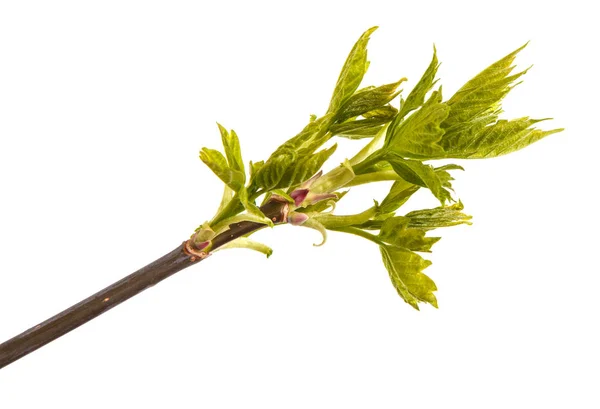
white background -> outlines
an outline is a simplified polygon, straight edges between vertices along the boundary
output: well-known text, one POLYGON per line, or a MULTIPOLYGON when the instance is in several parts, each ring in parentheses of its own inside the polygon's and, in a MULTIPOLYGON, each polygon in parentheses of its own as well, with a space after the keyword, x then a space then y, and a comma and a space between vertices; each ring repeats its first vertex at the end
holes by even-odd
MULTIPOLYGON (((376 247, 360 239, 332 233, 325 247, 311 247, 319 238, 315 231, 285 226, 259 235, 276 250, 271 259, 242 249, 224 252, 171 278, 69 334, 0 371, 0 408, 389 408, 410 407, 433 408, 599 408, 598 263, 598 91, 597 22, 589 2, 356 2, 209 2, 155 1, 52 2, 2 1, 0 13, 0 341, 8 339, 170 251, 215 212, 222 186, 196 157, 201 146, 220 147, 215 120, 239 132, 246 161, 264 159, 280 143, 300 130, 311 113, 323 114, 341 66, 352 44, 367 27, 380 25, 369 44, 371 67, 364 84, 383 84, 407 75, 409 90, 430 61, 433 42, 442 63, 439 73, 446 97, 484 67, 531 39, 517 61, 520 69, 536 64, 505 102, 506 116, 556 117, 543 127, 567 127, 566 131, 510 156, 486 161, 461 162, 467 171, 456 173, 455 190, 476 223, 443 231, 427 272, 438 284, 439 311, 425 305, 418 313, 400 299, 390 283, 376 247)), ((340 211, 358 211, 385 194, 386 186, 351 191, 340 211)), ((431 196, 421 191, 409 208, 436 206, 431 196)), ((361 144, 341 141, 337 161, 351 155, 361 144)))

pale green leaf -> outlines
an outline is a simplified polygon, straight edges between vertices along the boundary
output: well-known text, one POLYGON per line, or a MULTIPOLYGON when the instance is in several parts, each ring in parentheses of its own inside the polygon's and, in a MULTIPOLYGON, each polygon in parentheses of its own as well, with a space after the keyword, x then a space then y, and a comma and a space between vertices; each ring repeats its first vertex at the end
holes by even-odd
POLYGON ((230 202, 233 198, 235 193, 234 192, 227 184, 224 184, 224 188, 222 196, 221 202, 218 208, 217 213, 218 214, 225 209, 230 202))
POLYGON ((393 152, 404 157, 416 159, 427 159, 439 157, 443 157, 444 152, 439 143, 445 131, 439 126, 448 115, 449 107, 442 102, 441 88, 439 91, 434 91, 430 97, 421 108, 403 121, 399 123, 395 121, 388 127, 385 144, 383 149, 389 152, 393 152))
POLYGON ((379 235, 382 240, 386 242, 412 251, 423 252, 430 252, 433 244, 440 240, 440 237, 426 237, 426 230, 408 227, 410 222, 409 218, 401 216, 387 218, 382 224, 379 235))
POLYGON ((362 116, 363 118, 370 119, 370 118, 383 120, 390 121, 394 119, 398 113, 398 110, 394 107, 388 104, 376 109, 363 113, 362 116))
POLYGON ((335 119, 339 122, 343 122, 351 118, 356 117, 369 112, 378 110, 385 106, 399 94, 398 86, 407 79, 403 78, 397 82, 376 87, 360 90, 346 100, 337 112, 335 119))
POLYGON ((433 292, 437 290, 435 283, 426 275, 422 271, 429 266, 431 262, 422 258, 421 256, 409 250, 392 245, 382 245, 380 248, 384 264, 388 272, 392 282, 398 293, 406 302, 418 310, 419 309, 418 302, 425 302, 430 304, 437 308, 437 300, 433 292))
POLYGON ((331 126, 331 133, 338 136, 350 139, 361 139, 373 137, 377 135, 390 120, 386 118, 371 117, 371 118, 350 121, 331 126))
MULTIPOLYGON (((333 113, 320 118, 310 123, 297 135, 278 147, 265 163, 256 172, 253 181, 257 186, 265 190, 269 190, 288 187, 293 184, 301 182, 302 175, 310 173, 302 167, 310 166, 314 168, 316 163, 323 162, 333 153, 334 148, 323 150, 315 155, 312 154, 333 135, 328 132, 333 120, 333 113)), ((319 171, 318 167, 314 172, 319 171)))
POLYGON ((245 175, 245 171, 244 164, 242 159, 241 150, 239 139, 236 133, 232 129, 229 133, 221 124, 217 123, 219 129, 221 134, 222 141, 229 166, 231 168, 240 172, 245 175))
POLYGON ((275 226, 274 225, 273 221, 269 218, 265 216, 263 212, 260 209, 253 201, 249 199, 247 189, 243 186, 238 192, 239 199, 247 213, 248 216, 252 216, 254 222, 265 224, 271 227, 275 226))
POLYGON ((435 78, 440 64, 438 61, 435 46, 432 60, 421 78, 405 100, 402 102, 398 116, 396 121, 399 121, 404 118, 407 114, 423 105, 426 95, 433 87, 437 81, 435 78))
POLYGON ((523 148, 551 134, 562 131, 562 129, 556 129, 548 131, 544 131, 531 127, 536 123, 542 121, 526 117, 512 120, 500 120, 493 124, 482 128, 476 133, 464 132, 451 139, 443 140, 442 142, 446 153, 445 157, 470 159, 477 158, 487 158, 499 156, 507 154, 523 148))
POLYGON ((456 139, 463 138, 462 134, 476 135, 486 126, 493 123, 498 119, 498 115, 501 111, 500 102, 514 86, 516 81, 528 71, 526 70, 510 75, 514 68, 513 63, 516 56, 525 46, 524 45, 493 64, 481 72, 469 81, 462 87, 447 101, 450 111, 448 116, 441 126, 445 131, 443 146, 448 147, 452 146, 456 139))
POLYGON ((358 88, 368 68, 367 55, 367 46, 370 36, 378 27, 373 27, 362 34, 350 52, 344 64, 336 84, 328 111, 328 113, 332 113, 337 112, 342 105, 358 88))
POLYGON ((275 187, 279 188, 283 188, 296 185, 308 179, 318 172, 326 161, 335 151, 337 147, 337 144, 335 144, 328 149, 324 149, 316 153, 299 158, 296 162, 290 165, 280 181, 280 183, 275 187))
POLYGON ((429 188, 433 194, 443 205, 447 200, 451 200, 451 196, 447 189, 443 186, 444 181, 440 177, 433 167, 416 160, 404 159, 398 155, 388 154, 385 158, 391 165, 395 172, 403 179, 413 184, 423 187, 429 188))
POLYGON ((420 187, 417 185, 404 180, 399 180, 394 182, 388 194, 380 204, 380 209, 382 213, 390 213, 395 211, 403 205, 420 187))
POLYGON ((218 248, 217 250, 239 248, 244 248, 256 251, 265 254, 267 258, 272 255, 273 251, 270 247, 264 244, 250 239, 246 237, 240 237, 218 248))
POLYGON ((408 226, 429 230, 430 229, 454 226, 462 224, 466 224, 470 225, 472 216, 467 215, 462 212, 464 207, 461 201, 449 206, 414 211, 404 215, 410 220, 408 226))
POLYGON ((303 227, 307 227, 316 230, 320 233, 321 233, 322 238, 322 242, 318 244, 312 244, 317 247, 319 247, 326 243, 327 237, 327 232, 325 227, 318 221, 312 218, 308 218, 304 223, 299 226, 303 227))
POLYGON ((203 147, 200 153, 200 158, 222 181, 235 191, 238 191, 243 185, 245 180, 245 176, 242 172, 230 168, 223 154, 219 151, 203 147))

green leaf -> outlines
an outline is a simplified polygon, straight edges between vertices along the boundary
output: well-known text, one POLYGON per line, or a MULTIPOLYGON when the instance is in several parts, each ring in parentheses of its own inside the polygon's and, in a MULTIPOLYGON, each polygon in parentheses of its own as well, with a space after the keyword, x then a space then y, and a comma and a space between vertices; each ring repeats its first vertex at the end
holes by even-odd
POLYGON ((313 154, 302 157, 292 164, 288 168, 277 186, 278 187, 282 188, 296 185, 308 179, 316 173, 336 150, 337 144, 334 145, 327 149, 322 150, 313 154))
POLYGON ((269 227, 273 227, 274 225, 273 221, 265 215, 255 203, 249 199, 247 189, 243 186, 238 192, 238 196, 244 208, 248 212, 246 213, 254 218, 251 221, 268 225, 269 227))
POLYGON ((373 137, 377 135, 381 131, 385 124, 389 122, 389 119, 385 118, 372 117, 367 119, 355 120, 332 126, 331 129, 331 133, 337 136, 344 137, 350 139, 361 139, 373 137))
POLYGON ((446 157, 470 159, 477 158, 489 158, 507 154, 523 148, 551 134, 562 131, 562 129, 556 129, 548 131, 544 131, 531 127, 536 123, 544 120, 536 120, 526 117, 512 120, 500 120, 493 124, 479 129, 475 127, 470 128, 457 135, 452 138, 441 140, 446 152, 446 157))
POLYGON ((222 196, 221 202, 218 208, 217 213, 218 214, 225 209, 234 196, 234 191, 226 184, 224 184, 224 188, 222 196))
POLYGON ((435 78, 440 65, 437 58, 435 46, 434 47, 434 51, 432 59, 424 74, 408 96, 406 100, 401 103, 400 111, 397 117, 396 122, 402 120, 407 114, 423 105, 426 95, 433 87, 437 81, 435 78))
POLYGON ((472 224, 470 221, 473 217, 462 213, 464 207, 461 201, 450 206, 440 207, 430 209, 426 209, 414 211, 404 215, 410 220, 408 226, 429 230, 442 227, 448 227, 463 224, 472 224))
POLYGON ((256 251, 265 254, 267 258, 272 255, 273 251, 270 247, 264 244, 250 239, 246 237, 240 237, 218 248, 217 250, 237 248, 244 248, 256 251))
POLYGON ((322 238, 322 242, 318 244, 313 244, 313 246, 319 247, 325 244, 325 243, 327 239, 327 232, 325 227, 318 221, 312 218, 308 218, 304 223, 299 226, 303 227, 307 227, 316 230, 320 233, 321 233, 322 238))
POLYGON ((380 230, 379 237, 386 242, 412 251, 425 252, 430 252, 433 244, 440 240, 440 237, 426 237, 426 230, 408 227, 410 222, 410 218, 399 216, 391 217, 384 221, 380 230))
POLYGON ((394 119, 398 113, 398 110, 394 107, 390 105, 385 105, 381 107, 364 113, 362 115, 363 118, 370 119, 370 118, 383 120, 390 121, 394 119))
POLYGON ((522 71, 514 75, 510 75, 514 68, 513 63, 516 56, 527 44, 519 48, 493 64, 478 74, 457 91, 447 102, 450 109, 449 115, 442 126, 446 131, 446 139, 451 140, 474 122, 479 128, 495 122, 500 111, 500 102, 514 86, 515 81, 525 74, 527 70, 522 71))
POLYGON ((302 174, 309 174, 308 170, 301 168, 308 166, 315 167, 315 163, 323 163, 333 152, 334 148, 323 150, 315 155, 312 154, 333 135, 328 132, 333 120, 333 114, 329 114, 309 123, 300 133, 277 148, 261 168, 256 171, 253 182, 259 187, 268 190, 287 187, 304 180, 299 180, 302 174))
POLYGON ((408 182, 404 180, 397 180, 392 186, 387 196, 385 197, 380 206, 381 213, 390 213, 395 211, 403 205, 421 186, 408 182))
POLYGON ((444 151, 439 143, 445 131, 439 125, 448 117, 449 107, 442 102, 441 88, 439 91, 434 91, 430 97, 421 108, 405 120, 401 122, 394 121, 388 128, 384 147, 384 151, 393 152, 403 157, 418 159, 430 159, 444 156, 444 151))
POLYGON ((385 106, 399 94, 398 86, 407 79, 403 78, 397 82, 359 91, 347 99, 341 107, 336 115, 336 121, 343 122, 351 118, 364 114, 368 112, 377 110, 385 106))
POLYGON ((255 175, 259 170, 259 169, 263 167, 265 162, 263 161, 261 161, 254 163, 251 161, 249 163, 250 172, 250 176, 252 179, 255 175))
POLYGON ((435 170, 432 166, 424 164, 420 161, 408 159, 404 159, 398 155, 388 154, 385 158, 391 165, 395 172, 403 179, 413 184, 423 187, 429 188, 433 194, 443 205, 447 200, 451 200, 451 195, 444 186, 444 181, 435 170))
POLYGON ((240 144, 239 139, 236 133, 232 130, 229 132, 221 125, 217 123, 221 134, 223 144, 229 167, 235 170, 240 171, 245 177, 245 171, 244 164, 242 158, 240 144))
POLYGON ((330 208, 335 208, 335 204, 349 192, 347 190, 342 192, 334 192, 337 198, 332 198, 328 200, 324 200, 300 209, 297 211, 308 214, 317 213, 321 213, 330 208))
POLYGON ((419 309, 418 302, 425 302, 430 304, 437 308, 437 300, 433 292, 437 290, 435 283, 426 275, 422 271, 432 263, 412 251, 399 247, 391 245, 382 245, 380 248, 384 264, 388 272, 392 282, 398 293, 406 302, 418 310, 419 309))
POLYGON ((245 180, 245 176, 242 172, 233 169, 229 167, 227 161, 221 152, 207 148, 202 148, 200 154, 200 158, 222 181, 235 191, 238 191, 244 184, 245 180))
POLYGON ((461 166, 453 164, 448 164, 434 169, 437 175, 440 180, 443 187, 448 190, 453 190, 451 183, 454 179, 448 170, 465 170, 461 166))
POLYGON ((345 62, 338 79, 333 94, 327 113, 335 113, 349 97, 353 95, 358 88, 368 68, 367 55, 367 46, 370 36, 378 27, 373 27, 362 34, 351 50, 345 62))

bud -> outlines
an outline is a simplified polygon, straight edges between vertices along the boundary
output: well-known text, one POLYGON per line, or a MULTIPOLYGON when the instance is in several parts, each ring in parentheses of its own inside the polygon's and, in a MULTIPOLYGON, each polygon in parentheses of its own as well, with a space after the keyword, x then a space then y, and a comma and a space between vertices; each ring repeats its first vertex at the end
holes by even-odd
POLYGON ((295 226, 297 226, 301 225, 308 220, 309 216, 307 214, 303 213, 295 212, 291 212, 288 216, 287 220, 289 224, 291 224, 295 226))

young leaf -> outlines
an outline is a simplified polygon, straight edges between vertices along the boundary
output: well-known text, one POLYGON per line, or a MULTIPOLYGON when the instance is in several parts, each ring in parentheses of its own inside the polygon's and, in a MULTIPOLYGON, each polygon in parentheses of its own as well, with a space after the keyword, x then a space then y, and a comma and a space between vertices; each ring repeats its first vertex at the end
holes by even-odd
POLYGON ((401 122, 394 121, 388 128, 384 148, 385 151, 393 152, 403 157, 418 159, 430 159, 444 156, 444 152, 439 143, 444 133, 440 125, 447 117, 450 108, 442 102, 441 88, 439 91, 434 91, 430 97, 421 108, 405 120, 401 122))
POLYGON ((239 199, 247 213, 252 217, 254 222, 265 224, 271 227, 275 226, 272 220, 264 215, 264 214, 260 209, 254 202, 249 199, 247 189, 242 186, 238 192, 237 191, 239 199))
POLYGON ((418 302, 425 302, 430 304, 437 308, 437 300, 433 292, 437 290, 435 283, 426 275, 421 272, 432 263, 412 251, 392 245, 381 245, 380 248, 384 264, 388 272, 392 282, 398 293, 405 301, 419 311, 418 302))
POLYGON ((462 224, 471 224, 472 217, 461 212, 464 207, 461 201, 450 206, 419 210, 411 212, 404 216, 410 220, 408 226, 429 230, 442 227, 456 226, 462 224))
POLYGON ((389 122, 388 118, 371 117, 371 118, 349 121, 341 124, 333 125, 330 132, 334 135, 344 137, 350 139, 360 139, 374 137, 381 131, 385 124, 389 122))
POLYGON ((240 145, 238 135, 232 130, 229 132, 221 125, 217 123, 221 134, 223 144, 229 167, 233 169, 241 172, 245 177, 245 171, 244 164, 242 158, 240 145))
POLYGON ((307 155, 298 159, 295 163, 291 164, 277 186, 278 188, 282 188, 296 185, 308 179, 316 173, 322 167, 325 162, 335 151, 338 145, 336 144, 327 149, 324 149, 311 155, 307 155))
POLYGON ((399 180, 394 182, 388 194, 380 204, 380 211, 383 213, 389 213, 394 212, 404 204, 421 186, 403 180, 399 180))
MULTIPOLYGON (((269 190, 288 187, 294 183, 297 175, 309 172, 301 170, 301 167, 306 165, 311 159, 314 152, 333 135, 329 134, 329 129, 333 121, 333 114, 330 114, 311 122, 297 135, 278 147, 265 163, 256 172, 253 181, 257 186, 265 190, 269 190)), ((312 166, 320 160, 324 162, 333 151, 331 148, 317 154, 318 158, 310 163, 312 166)))
POLYGON ((435 46, 434 47, 434 51, 432 59, 424 74, 408 96, 406 100, 401 103, 400 111, 397 117, 396 122, 402 120, 407 114, 423 105, 426 95, 433 87, 437 81, 435 78, 440 64, 439 63, 437 58, 435 46))
POLYGON ((396 116, 398 114, 398 110, 394 107, 388 104, 376 109, 363 113, 361 117, 368 119, 373 118, 389 121, 393 120, 396 116))
POLYGON ((349 97, 353 95, 358 88, 368 68, 367 55, 367 46, 370 36, 378 27, 373 27, 362 34, 351 50, 345 62, 335 87, 328 111, 328 113, 335 113, 349 97))
POLYGON ((242 172, 230 168, 223 154, 219 151, 203 147, 200 153, 200 158, 222 181, 235 191, 238 191, 243 185, 245 181, 245 176, 242 172))
POLYGON ((352 215, 341 215, 321 214, 315 215, 312 217, 327 229, 333 229, 361 225, 376 216, 379 212, 379 207, 376 202, 374 206, 363 212, 352 215))
POLYGON ((388 218, 384 221, 380 230, 379 237, 386 242, 412 251, 423 252, 430 252, 433 244, 440 240, 440 237, 426 237, 426 230, 408 227, 410 220, 409 218, 400 216, 388 218))
MULTIPOLYGON (((448 117, 442 127, 447 130, 447 134, 451 135, 458 131, 464 124, 468 124, 479 118, 485 117, 489 114, 497 112, 500 102, 512 88, 516 80, 525 74, 527 70, 522 71, 514 75, 510 75, 514 67, 513 63, 516 56, 526 45, 524 45, 488 67, 469 81, 446 102, 451 109, 448 117)), ((496 118, 488 118, 489 123, 493 122, 496 118)))
POLYGON ((301 224, 302 227, 307 227, 316 230, 320 233, 321 233, 322 238, 322 242, 318 244, 314 243, 313 246, 319 247, 325 244, 325 243, 327 239, 327 232, 325 227, 318 221, 312 218, 310 218, 301 224))
POLYGON ((246 237, 240 237, 220 247, 218 250, 226 249, 239 248, 245 248, 263 253, 268 258, 272 255, 273 251, 270 247, 264 244, 250 239, 246 237))
POLYGON ((377 110, 386 105, 399 94, 398 86, 407 79, 403 78, 397 82, 380 86, 380 87, 365 89, 357 92, 349 98, 340 108, 336 116, 336 121, 340 122, 340 123, 368 112, 377 110))
POLYGON ((500 120, 493 124, 482 128, 479 132, 474 134, 466 131, 457 135, 451 139, 443 139, 442 144, 446 152, 446 157, 470 159, 475 158, 489 158, 507 154, 525 147, 551 134, 562 131, 562 129, 556 129, 548 131, 543 131, 532 127, 532 125, 543 120, 536 120, 526 117, 512 120, 500 120))
POLYGON ((406 159, 394 154, 388 154, 385 158, 391 165, 395 172, 403 179, 413 184, 423 187, 429 188, 433 194, 443 205, 447 200, 451 200, 451 195, 443 185, 444 181, 440 177, 433 167, 416 160, 406 159))

